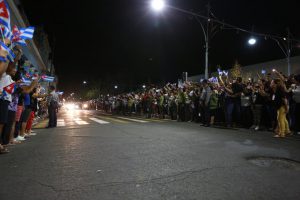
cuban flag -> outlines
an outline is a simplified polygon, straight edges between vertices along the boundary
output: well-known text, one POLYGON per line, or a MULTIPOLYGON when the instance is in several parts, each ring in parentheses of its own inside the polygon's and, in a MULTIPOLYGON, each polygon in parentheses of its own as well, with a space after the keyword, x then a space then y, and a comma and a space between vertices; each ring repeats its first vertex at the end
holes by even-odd
POLYGON ((3 93, 5 97, 7 94, 11 94, 9 95, 13 94, 13 93, 15 89, 15 85, 16 87, 15 83, 11 83, 11 84, 3 88, 3 93))
POLYGON ((209 82, 214 83, 218 83, 218 78, 216 77, 211 77, 209 80, 208 78, 209 82))
POLYGON ((20 33, 20 38, 25 40, 28 39, 32 39, 34 34, 35 28, 33 27, 30 27, 26 28, 21 28, 20 31, 21 35, 20 33))
POLYGON ((3 50, 8 52, 7 58, 10 62, 14 62, 15 55, 14 55, 13 51, 9 48, 2 42, 0 40, 0 48, 3 50))
POLYGON ((54 82, 55 77, 54 77, 43 75, 42 78, 43 81, 48 82, 54 82))
POLYGON ((222 70, 219 68, 218 67, 218 72, 219 76, 222 76, 223 74, 222 70))
POLYGON ((224 76, 228 76, 229 72, 224 70, 223 73, 224 76))
POLYGON ((13 33, 6 27, 2 27, 1 29, 2 29, 3 36, 11 41, 12 41, 13 37, 13 33))
POLYGON ((10 13, 8 5, 6 1, 4 0, 0 0, 0 24, 3 25, 3 26, 8 28, 8 30, 11 30, 10 19, 10 13))
POLYGON ((12 42, 18 44, 22 46, 27 46, 26 42, 25 40, 21 38, 21 33, 16 25, 13 27, 13 33, 12 42))
POLYGON ((24 85, 29 86, 31 84, 31 80, 27 78, 23 77, 22 78, 22 84, 20 85, 24 85))

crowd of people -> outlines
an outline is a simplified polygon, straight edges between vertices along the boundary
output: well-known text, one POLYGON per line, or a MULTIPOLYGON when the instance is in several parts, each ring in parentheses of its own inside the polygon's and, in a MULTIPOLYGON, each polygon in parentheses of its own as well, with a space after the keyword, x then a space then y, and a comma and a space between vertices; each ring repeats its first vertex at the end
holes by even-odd
POLYGON ((40 76, 36 73, 31 77, 31 81, 26 83, 24 77, 29 74, 23 69, 24 61, 22 55, 22 49, 18 46, 13 47, 15 58, 11 61, 7 59, 8 52, 2 49, 0 51, 0 154, 9 153, 8 146, 13 145, 20 144, 28 138, 36 134, 32 131, 32 127, 34 119, 45 115, 48 113, 50 118, 49 124, 49 128, 56 126, 56 110, 58 101, 58 97, 55 91, 55 86, 49 86, 49 92, 41 92, 42 88, 40 85, 40 76))
POLYGON ((182 122, 197 122, 207 127, 218 126, 222 126, 230 128, 250 128, 256 131, 263 130, 267 130, 275 132, 274 137, 282 138, 294 134, 300 134, 300 75, 292 75, 288 77, 274 70, 267 74, 257 77, 256 80, 252 79, 243 80, 241 77, 231 78, 227 75, 200 81, 202 83, 186 82, 183 84, 168 84, 161 88, 154 87, 148 88, 143 91, 113 96, 107 96, 90 102, 92 107, 96 107, 110 113, 126 115, 139 115, 149 118, 154 117, 163 118, 167 117, 182 122))

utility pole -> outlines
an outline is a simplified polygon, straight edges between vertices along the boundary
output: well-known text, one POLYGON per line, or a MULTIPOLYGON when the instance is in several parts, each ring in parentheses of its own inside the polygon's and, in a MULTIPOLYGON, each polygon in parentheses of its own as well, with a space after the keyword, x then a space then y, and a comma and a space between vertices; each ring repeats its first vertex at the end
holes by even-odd
POLYGON ((288 32, 287 41, 287 51, 286 55, 287 55, 288 71, 288 76, 292 75, 291 74, 291 65, 290 61, 291 53, 291 44, 290 31, 288 27, 287 32, 288 32))
POLYGON ((209 30, 210 16, 211 8, 209 3, 208 2, 207 9, 207 19, 208 17, 207 21, 206 32, 205 36, 206 34, 205 41, 205 79, 208 79, 208 75, 209 71, 208 73, 209 57, 209 30))

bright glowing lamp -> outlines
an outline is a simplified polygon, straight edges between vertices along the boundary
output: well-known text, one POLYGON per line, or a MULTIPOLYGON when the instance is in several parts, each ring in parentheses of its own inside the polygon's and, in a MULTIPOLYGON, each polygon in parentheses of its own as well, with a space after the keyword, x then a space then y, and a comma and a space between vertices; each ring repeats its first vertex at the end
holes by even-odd
POLYGON ((255 45, 257 41, 256 40, 255 38, 250 38, 248 41, 249 45, 255 45))
POLYGON ((151 5, 152 9, 156 11, 158 11, 158 12, 163 10, 165 6, 165 2, 162 0, 152 0, 151 5))

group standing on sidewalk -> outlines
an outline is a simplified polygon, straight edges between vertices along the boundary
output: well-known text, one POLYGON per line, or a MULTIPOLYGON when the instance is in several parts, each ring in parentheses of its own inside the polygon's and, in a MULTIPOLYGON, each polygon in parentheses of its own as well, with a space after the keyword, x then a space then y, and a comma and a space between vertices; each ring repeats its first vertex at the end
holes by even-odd
POLYGON ((200 123, 204 126, 208 127, 215 126, 224 126, 230 128, 249 128, 256 131, 261 130, 269 130, 275 133, 274 137, 278 137, 282 138, 294 134, 300 134, 300 75, 285 76, 283 73, 273 70, 272 72, 245 80, 240 77, 235 77, 228 75, 221 75, 218 77, 213 77, 207 80, 203 80, 199 83, 193 82, 189 82, 174 84, 169 83, 163 87, 151 86, 140 91, 127 93, 114 96, 102 96, 88 102, 90 108, 96 108, 115 114, 130 115, 134 114, 139 116, 164 118, 166 117, 183 122, 191 121, 200 123))
POLYGON ((57 105, 58 99, 57 94, 53 94, 55 90, 54 86, 50 86, 51 94, 41 94, 39 82, 39 78, 37 74, 30 84, 24 84, 24 72, 21 61, 22 51, 17 45, 14 49, 14 53, 16 56, 13 62, 6 60, 7 52, 0 50, 0 154, 7 153, 9 152, 7 146, 19 144, 24 141, 29 137, 35 135, 35 134, 32 130, 33 121, 37 113, 49 106, 49 109, 51 118, 49 127, 55 127, 56 125, 54 116, 56 116, 56 109, 54 115, 52 111, 54 107, 53 104, 57 105), (46 98, 51 100, 47 102, 46 98), (17 65, 20 68, 17 70, 17 65))

